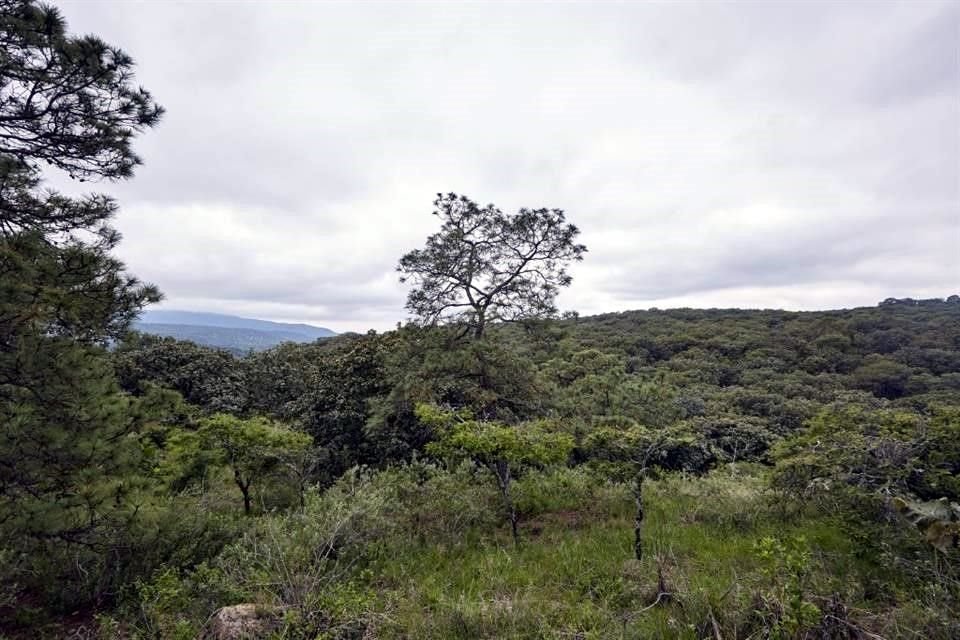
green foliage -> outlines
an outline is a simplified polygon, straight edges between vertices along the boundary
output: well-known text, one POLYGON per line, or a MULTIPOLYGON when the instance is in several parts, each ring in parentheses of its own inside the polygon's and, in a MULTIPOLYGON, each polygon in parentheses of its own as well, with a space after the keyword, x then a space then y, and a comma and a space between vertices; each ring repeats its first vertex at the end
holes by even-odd
POLYGON ((97 177, 126 178, 140 161, 132 150, 132 140, 136 134, 156 124, 163 112, 147 91, 133 84, 133 60, 121 50, 110 46, 94 36, 70 36, 57 8, 37 4, 31 0, 4 0, 0 6, 0 34, 4 50, 3 73, 8 96, 0 108, 0 155, 12 157, 36 167, 41 161, 58 168, 77 178, 97 177))
POLYGON ((553 430, 549 422, 535 422, 512 426, 473 420, 465 410, 454 414, 429 405, 418 405, 416 412, 418 418, 440 431, 440 439, 426 447, 429 452, 442 458, 468 458, 484 465, 490 465, 502 460, 515 467, 531 466, 543 466, 565 462, 574 444, 571 435, 553 430))
POLYGON ((151 509, 151 482, 149 470, 153 447, 148 436, 155 423, 175 405, 169 395, 154 388, 139 399, 120 394, 102 350, 60 338, 34 336, 18 340, 18 352, 0 354, 7 373, 14 373, 17 383, 0 386, 0 485, 0 519, 4 539, 17 561, 1 574, 6 584, 47 594, 50 607, 73 606, 92 600, 113 598, 124 581, 144 570, 141 552, 150 535, 141 528, 151 509))
POLYGON ((441 409, 433 405, 417 405, 416 414, 418 419, 434 428, 439 434, 439 439, 427 445, 427 451, 442 458, 459 459, 468 459, 489 468, 496 479, 511 526, 514 542, 519 543, 519 517, 511 492, 512 479, 525 468, 532 466, 538 467, 565 462, 573 449, 574 441, 570 435, 556 430, 546 421, 510 425, 474 420, 466 408, 456 412, 441 409))
POLYGON ((135 401, 120 392, 102 347, 121 336, 143 305, 159 299, 159 292, 125 273, 123 264, 110 255, 120 236, 107 225, 117 205, 104 194, 71 198, 44 188, 39 166, 51 165, 76 178, 126 178, 139 161, 131 147, 134 135, 156 124, 162 112, 146 91, 133 84, 133 61, 124 53, 92 36, 71 37, 58 10, 26 0, 4 0, 0 5, 0 34, 4 99, 0 105, 0 425, 0 531, 10 560, 0 579, 28 590, 46 594, 53 606, 112 598, 127 569, 120 566, 129 548, 136 547, 133 534, 144 483, 141 466, 144 454, 140 431, 158 409, 156 393, 135 401))
POLYGON ((118 381, 125 391, 135 394, 141 393, 145 385, 156 384, 178 392, 190 404, 211 412, 243 413, 247 406, 247 388, 236 359, 227 352, 169 338, 159 338, 142 334, 130 336, 111 354, 118 381))
POLYGON ((500 498, 495 489, 481 474, 486 472, 468 461, 448 469, 435 464, 416 461, 391 468, 378 473, 371 479, 377 489, 387 493, 388 518, 392 530, 407 544, 411 542, 422 545, 439 545, 461 547, 478 537, 491 534, 496 528, 495 510, 500 498))
MULTIPOLYGON (((123 611, 125 619, 129 622, 128 631, 133 630, 132 637, 137 638, 191 639, 199 637, 210 612, 216 610, 222 603, 235 601, 243 595, 237 586, 228 580, 220 569, 203 561, 187 570, 161 568, 148 580, 142 579, 135 582, 128 609, 123 611)), ((217 556, 219 549, 209 556, 217 556)))
MULTIPOLYGON (((807 599, 806 589, 808 577, 811 571, 811 554, 805 537, 799 536, 785 541, 772 537, 763 537, 755 546, 756 552, 761 562, 761 571, 775 587, 765 595, 764 605, 772 610, 773 619, 766 622, 770 629, 770 637, 776 639, 785 639, 799 637, 802 631, 817 624, 821 616, 821 612, 817 605, 807 599)), ((767 613, 760 610, 761 617, 767 613)))
POLYGON ((421 322, 428 325, 451 322, 464 325, 478 338, 483 336, 487 323, 495 321, 517 321, 532 318, 551 317, 556 314, 555 299, 560 287, 567 286, 573 281, 567 272, 569 262, 582 260, 587 247, 574 242, 580 231, 573 225, 565 223, 565 213, 559 209, 522 209, 514 216, 506 216, 492 204, 482 207, 464 196, 451 193, 439 194, 434 202, 434 214, 443 221, 441 231, 428 237, 425 248, 412 251, 401 257, 397 270, 402 274, 401 282, 412 281, 415 286, 409 293, 406 308, 421 322))
MULTIPOLYGON (((370 607, 372 596, 362 581, 371 577, 362 571, 367 562, 378 553, 378 542, 390 531, 391 523, 385 516, 389 506, 387 489, 374 483, 368 475, 354 469, 322 495, 310 493, 304 511, 259 520, 235 543, 224 550, 213 563, 224 586, 241 586, 245 600, 285 610, 284 623, 287 637, 311 637, 348 627, 365 628, 363 618, 370 607)), ((223 587, 213 586, 214 590, 226 592, 223 587)))
POLYGON ((408 328, 383 335, 347 336, 313 345, 289 345, 241 359, 221 358, 171 342, 167 361, 149 339, 130 341, 110 357, 137 398, 125 398, 128 412, 142 402, 144 419, 130 423, 130 438, 139 446, 125 471, 126 503, 141 505, 135 519, 104 520, 102 551, 64 554, 56 541, 39 553, 4 557, 9 599, 53 575, 72 588, 51 587, 66 603, 98 592, 125 602, 118 615, 148 635, 194 634, 216 607, 254 599, 270 609, 287 598, 264 585, 283 583, 282 563, 260 564, 259 574, 231 568, 251 558, 287 557, 294 566, 307 566, 306 539, 289 508, 304 494, 304 513, 316 508, 311 484, 328 484, 345 464, 364 461, 384 469, 362 480, 379 505, 360 519, 375 535, 349 534, 357 542, 338 546, 338 568, 303 591, 302 601, 280 616, 287 637, 358 634, 373 627, 382 637, 586 633, 604 637, 627 622, 626 637, 710 635, 713 615, 724 636, 829 633, 852 624, 892 638, 908 626, 934 638, 953 638, 948 602, 960 593, 953 552, 934 554, 923 533, 893 511, 890 493, 912 503, 956 495, 960 438, 949 358, 923 350, 954 349, 953 307, 932 307, 920 314, 911 308, 855 311, 847 315, 677 311, 575 319, 550 326, 490 326, 484 340, 462 340, 453 329, 408 328), (241 518, 235 505, 236 479, 216 446, 201 446, 197 416, 215 414, 220 399, 233 396, 255 410, 296 425, 314 425, 311 445, 266 458, 249 491, 257 518, 241 518), (891 402, 857 386, 853 375, 867 360, 875 331, 902 331, 888 357, 913 371, 902 396, 891 402), (801 598, 784 560, 761 560, 754 546, 765 537, 788 541, 799 535, 811 542, 801 598), (627 566, 639 471, 643 471, 643 559, 627 566), (630 616, 654 601, 658 562, 684 607, 660 604, 636 618, 630 616), (101 552, 124 560, 106 581, 82 581, 66 566, 97 574, 101 552), (199 413, 164 399, 155 385, 198 390, 199 413), (389 465, 427 451, 456 465, 389 465), (802 369, 814 354, 831 364, 814 375, 802 369), (844 610, 844 605, 883 614, 882 624, 844 610), (259 542, 240 548, 231 542, 255 529, 259 542), (818 330, 850 338, 838 349, 835 337, 815 344, 818 330), (133 591, 133 581, 149 586, 157 575, 157 590, 133 591), (513 528, 525 543, 506 551, 513 528), (270 550, 269 537, 291 541, 270 550), (821 608, 818 620, 804 602, 821 608), (546 590, 526 586, 540 578, 546 590), (774 493, 762 492, 769 476, 774 493))
POLYGON ((310 436, 259 417, 244 419, 226 414, 217 414, 201 420, 196 430, 179 429, 169 434, 167 441, 167 457, 164 473, 180 486, 190 477, 204 475, 208 467, 223 466, 228 468, 243 498, 244 513, 250 514, 252 510, 252 486, 269 474, 288 473, 300 454, 310 446, 310 436))
POLYGON ((514 484, 513 488, 518 512, 524 521, 531 519, 530 523, 524 522, 524 527, 545 529, 551 526, 561 529, 582 524, 586 518, 613 518, 627 515, 628 488, 623 484, 601 480, 585 466, 571 468, 555 466, 540 470, 531 470, 523 474, 514 484))
POLYGON ((248 533, 212 560, 192 571, 161 571, 139 587, 132 623, 145 637, 195 633, 218 606, 250 601, 279 614, 281 637, 489 637, 558 637, 578 633, 597 638, 709 637, 717 628, 722 637, 838 637, 836 629, 855 627, 885 637, 898 637, 897 628, 923 629, 927 638, 951 638, 944 600, 887 599, 883 617, 850 612, 879 606, 862 594, 877 579, 874 567, 853 556, 853 544, 830 518, 785 522, 764 502, 761 469, 742 465, 695 478, 676 474, 647 483, 649 553, 642 562, 623 562, 629 548, 630 489, 622 484, 600 483, 582 469, 557 468, 525 474, 515 485, 518 505, 525 515, 528 539, 521 547, 511 547, 478 505, 491 506, 497 497, 481 485, 469 465, 446 471, 433 465, 418 463, 373 474, 352 472, 324 494, 310 493, 304 512, 269 515, 252 521, 248 533), (676 601, 650 607, 658 590, 658 569, 676 601))
POLYGON ((681 424, 673 428, 657 430, 633 424, 623 428, 601 427, 589 434, 584 442, 583 447, 588 459, 594 467, 603 470, 612 477, 622 480, 630 479, 636 474, 654 468, 672 471, 705 472, 716 463, 717 457, 703 439, 681 424))
MULTIPOLYGON (((0 337, 10 352, 17 348, 16 340, 39 335, 48 338, 68 338, 85 345, 103 344, 122 335, 129 323, 142 306, 159 298, 158 292, 152 287, 143 285, 123 271, 123 264, 108 254, 119 243, 119 235, 107 228, 93 228, 93 241, 85 242, 69 237, 65 240, 46 236, 37 228, 0 236, 0 320, 0 337)), ((107 217, 113 214, 112 209, 102 214, 107 217)))
POLYGON ((25 351, 29 358, 3 359, 16 371, 18 384, 3 386, 3 400, 0 404, 0 421, 4 426, 0 436, 0 481, 4 487, 0 501, 0 521, 19 536, 57 537, 80 540, 94 532, 102 521, 110 518, 112 503, 121 502, 125 490, 124 473, 137 464, 140 453, 131 401, 119 394, 97 350, 71 345, 68 341, 34 338, 31 349, 25 351))
POLYGON ((338 340, 308 344, 286 343, 273 348, 250 354, 238 362, 250 409, 255 412, 285 420, 293 420, 299 407, 294 406, 308 390, 312 381, 318 374, 337 347, 348 348, 350 342, 342 337, 338 340))
POLYGON ((585 424, 595 423, 611 416, 623 417, 653 426, 668 426, 682 416, 682 407, 677 403, 676 390, 660 381, 656 382, 645 381, 640 377, 628 374, 626 362, 620 357, 594 349, 570 353, 546 362, 540 372, 554 387, 551 391, 556 400, 556 407, 559 414, 585 424))
POLYGON ((858 404, 838 403, 825 409, 812 420, 808 429, 789 438, 776 447, 777 468, 773 478, 773 486, 802 501, 813 498, 837 501, 846 496, 856 503, 862 493, 875 498, 881 494, 912 495, 929 498, 944 496, 957 500, 957 451, 960 426, 955 409, 938 410, 933 419, 910 412, 886 407, 872 408, 858 404))
POLYGON ((370 416, 369 400, 386 394, 389 390, 385 357, 387 342, 372 333, 352 341, 345 349, 324 359, 307 380, 307 387, 300 397, 291 401, 289 411, 300 428, 311 435, 314 443, 323 456, 328 481, 334 479, 350 467, 368 460, 370 446, 365 428, 370 416))
POLYGON ((695 418, 684 423, 685 430, 701 438, 719 462, 759 461, 764 459, 767 451, 778 437, 770 430, 767 423, 759 418, 734 414, 726 414, 708 418, 695 418))
POLYGON ((887 358, 872 354, 863 360, 863 364, 852 373, 852 382, 855 387, 872 392, 875 396, 891 399, 898 398, 905 394, 911 373, 910 368, 887 358))

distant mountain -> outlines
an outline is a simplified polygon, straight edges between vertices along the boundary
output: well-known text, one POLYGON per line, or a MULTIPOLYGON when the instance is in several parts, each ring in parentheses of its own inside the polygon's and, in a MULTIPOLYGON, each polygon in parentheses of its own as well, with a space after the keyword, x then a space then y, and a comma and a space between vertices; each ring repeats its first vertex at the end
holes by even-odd
POLYGON ((267 349, 283 342, 312 342, 319 338, 334 337, 336 333, 326 328, 303 324, 282 323, 221 314, 165 310, 145 311, 133 327, 145 333, 192 341, 200 344, 227 349, 235 353, 267 349))

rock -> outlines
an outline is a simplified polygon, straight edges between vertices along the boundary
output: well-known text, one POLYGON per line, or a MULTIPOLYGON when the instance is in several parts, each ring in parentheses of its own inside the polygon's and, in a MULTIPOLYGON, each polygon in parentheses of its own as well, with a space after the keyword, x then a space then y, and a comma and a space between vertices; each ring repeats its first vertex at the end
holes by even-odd
POLYGON ((209 624, 209 630, 205 637, 211 640, 254 640, 267 637, 269 633, 277 629, 279 625, 278 615, 275 609, 250 603, 222 607, 213 616, 209 624))

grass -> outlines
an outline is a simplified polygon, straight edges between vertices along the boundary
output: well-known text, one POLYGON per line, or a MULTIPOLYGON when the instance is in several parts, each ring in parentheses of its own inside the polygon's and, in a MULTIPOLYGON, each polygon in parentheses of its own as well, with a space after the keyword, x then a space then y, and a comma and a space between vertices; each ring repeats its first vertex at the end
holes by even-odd
POLYGON ((713 619, 739 636, 738 627, 749 622, 751 607, 758 594, 776 592, 776 586, 764 572, 756 547, 761 540, 804 538, 812 551, 810 572, 818 589, 839 589, 862 569, 853 558, 850 543, 837 525, 825 520, 786 523, 770 514, 753 469, 749 474, 718 473, 708 478, 673 477, 646 483, 645 560, 632 559, 632 501, 626 488, 613 485, 578 492, 578 477, 568 478, 567 491, 554 491, 563 478, 533 477, 518 492, 526 510, 522 545, 513 547, 506 529, 493 530, 476 542, 459 545, 398 545, 389 549, 372 567, 378 593, 374 627, 378 638, 697 638, 713 619), (654 606, 661 574, 672 595, 669 603, 654 606))
POLYGON ((670 475, 645 483, 644 560, 633 559, 633 500, 628 486, 603 481, 582 468, 527 474, 515 482, 515 502, 522 516, 520 546, 514 546, 493 481, 480 470, 430 471, 403 468, 374 475, 354 493, 340 491, 309 502, 304 516, 263 515, 269 546, 237 545, 206 570, 185 576, 165 574, 140 591, 139 609, 150 614, 125 626, 136 631, 122 637, 193 637, 216 607, 246 601, 274 605, 293 605, 276 599, 282 585, 318 568, 303 551, 326 540, 321 530, 331 513, 368 504, 369 515, 339 529, 329 543, 340 545, 351 536, 366 543, 339 548, 360 554, 347 572, 332 571, 301 608, 287 607, 288 623, 277 637, 286 640, 527 638, 566 639, 716 638, 793 639, 839 637, 867 638, 862 629, 886 638, 958 638, 957 614, 946 603, 957 588, 907 575, 903 545, 893 557, 874 552, 885 544, 864 547, 862 532, 852 534, 843 521, 814 513, 785 518, 780 505, 767 493, 763 467, 740 466, 718 470, 705 477, 670 475), (255 583, 275 586, 263 594, 255 583))

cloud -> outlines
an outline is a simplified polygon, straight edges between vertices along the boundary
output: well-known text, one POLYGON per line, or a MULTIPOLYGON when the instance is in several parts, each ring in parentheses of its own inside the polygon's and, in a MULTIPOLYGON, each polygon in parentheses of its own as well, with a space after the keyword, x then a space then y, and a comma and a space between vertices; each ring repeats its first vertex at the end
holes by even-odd
POLYGON ((71 27, 124 47, 139 63, 138 79, 168 108, 168 116, 137 145, 146 162, 131 182, 104 186, 120 200, 121 255, 133 272, 166 291, 167 306, 315 322, 337 329, 389 328, 403 318, 404 291, 392 272, 398 258, 435 229, 429 205, 437 191, 457 191, 509 211, 524 206, 560 206, 581 229, 589 251, 561 305, 587 312, 668 305, 815 308, 872 304, 891 295, 949 295, 960 281, 960 46, 955 38, 960 12, 952 2, 685 4, 498 4, 305 3, 114 3, 83 0, 61 3, 71 27))

